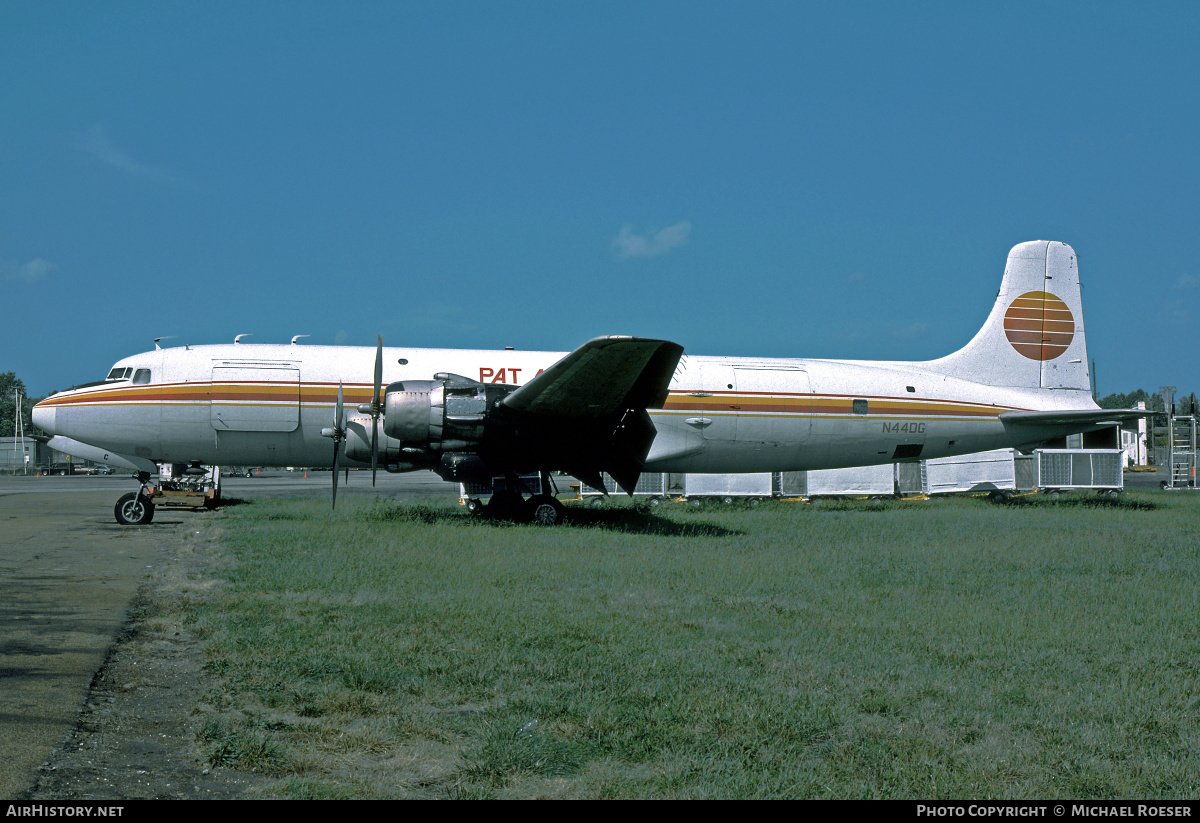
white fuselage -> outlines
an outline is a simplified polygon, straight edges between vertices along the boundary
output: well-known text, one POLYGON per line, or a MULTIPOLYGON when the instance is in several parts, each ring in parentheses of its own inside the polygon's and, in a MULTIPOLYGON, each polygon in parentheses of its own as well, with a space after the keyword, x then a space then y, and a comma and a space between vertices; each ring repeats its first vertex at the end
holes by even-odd
MULTIPOLYGON (((810 470, 962 454, 1029 443, 1031 435, 999 421, 1004 411, 1095 408, 1087 391, 1003 388, 939 374, 926 363, 684 356, 677 367, 664 408, 649 411, 657 432, 646 463, 647 471, 742 472, 810 470)), ((233 344, 169 348, 128 357, 115 365, 132 369, 129 377, 57 394, 37 405, 34 421, 45 430, 120 453, 159 462, 222 464, 330 466, 332 445, 320 430, 331 425, 340 380, 348 408, 371 402, 374 347, 233 344)), ((522 385, 565 355, 553 352, 432 349, 389 347, 383 349, 383 384, 452 372, 481 382, 522 385)))

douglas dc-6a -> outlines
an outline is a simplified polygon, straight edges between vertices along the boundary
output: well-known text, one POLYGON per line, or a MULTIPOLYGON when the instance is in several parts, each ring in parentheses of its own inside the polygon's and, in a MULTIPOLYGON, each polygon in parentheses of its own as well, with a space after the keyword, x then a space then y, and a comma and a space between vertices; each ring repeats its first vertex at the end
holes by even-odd
MULTIPOLYGON (((939 359, 920 362, 686 356, 676 343, 625 336, 598 337, 569 353, 401 348, 243 344, 171 347, 129 357, 116 363, 106 380, 53 395, 34 407, 34 422, 67 448, 103 450, 150 475, 156 463, 333 466, 335 496, 339 462, 398 471, 430 469, 447 481, 507 481, 488 506, 500 513, 556 522, 562 506, 550 494, 522 495, 521 474, 564 471, 601 490, 605 471, 628 493, 642 471, 728 473, 812 470, 942 457, 1005 447, 1030 448, 1063 435, 1093 430, 1138 416, 1138 412, 1100 410, 1092 400, 1076 254, 1061 242, 1031 241, 1012 248, 997 299, 983 327, 963 349, 939 359)), ((135 497, 124 520, 148 521, 149 502, 135 497)))

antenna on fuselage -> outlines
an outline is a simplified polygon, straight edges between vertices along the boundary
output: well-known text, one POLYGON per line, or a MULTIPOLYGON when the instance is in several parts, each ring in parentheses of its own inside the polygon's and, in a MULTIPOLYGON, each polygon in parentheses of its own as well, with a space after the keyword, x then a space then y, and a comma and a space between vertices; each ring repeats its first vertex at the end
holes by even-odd
POLYGON ((156 350, 161 350, 160 341, 172 339, 176 336, 165 336, 154 339, 155 347, 156 350))
POLYGON ((302 338, 306 338, 312 335, 306 334, 300 334, 292 337, 291 341, 291 345, 297 345, 297 341, 302 338))
POLYGON ((249 336, 252 336, 252 333, 245 333, 236 335, 233 342, 236 345, 240 344, 241 338, 249 336))

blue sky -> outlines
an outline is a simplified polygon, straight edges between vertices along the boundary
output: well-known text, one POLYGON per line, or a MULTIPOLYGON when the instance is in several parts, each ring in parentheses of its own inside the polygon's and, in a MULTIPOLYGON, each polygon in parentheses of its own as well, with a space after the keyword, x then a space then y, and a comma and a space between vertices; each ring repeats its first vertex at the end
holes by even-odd
POLYGON ((1089 346, 1102 394, 1168 384, 1200 392, 1200 91, 1200 6, 1194 3, 1056 3, 184 2, 104 3, 7 0, 0 5, 0 287, 9 298, 0 337, 0 371, 15 370, 34 395, 104 376, 112 362, 173 334, 171 344, 225 342, 246 331, 249 341, 372 344, 379 333, 388 345, 567 350, 600 333, 666 337, 696 354, 902 359, 934 358, 964 345, 988 315, 1010 246, 1029 239, 1062 239, 1080 255, 1089 346))

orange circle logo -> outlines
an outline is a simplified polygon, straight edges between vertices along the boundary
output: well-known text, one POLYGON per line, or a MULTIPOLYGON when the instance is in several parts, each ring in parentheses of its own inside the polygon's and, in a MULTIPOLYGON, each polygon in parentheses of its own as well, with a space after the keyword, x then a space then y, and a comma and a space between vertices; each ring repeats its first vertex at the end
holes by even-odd
POLYGON ((1009 342, 1018 353, 1029 359, 1043 361, 1054 359, 1065 352, 1073 340, 1074 328, 1074 318, 1066 304, 1055 295, 1042 291, 1032 291, 1021 295, 1012 302, 1004 317, 1004 329, 1009 342))

